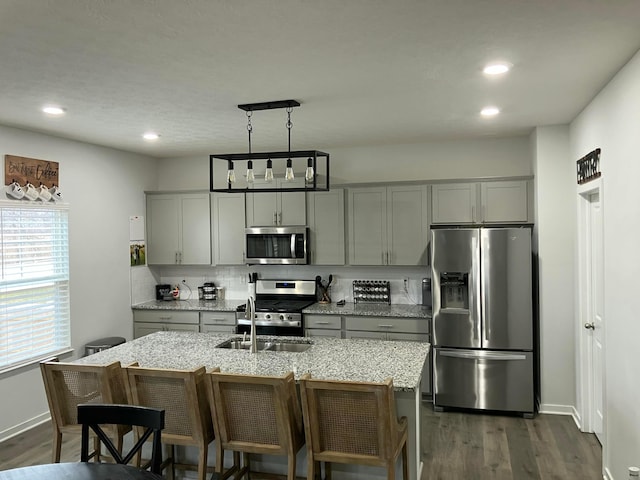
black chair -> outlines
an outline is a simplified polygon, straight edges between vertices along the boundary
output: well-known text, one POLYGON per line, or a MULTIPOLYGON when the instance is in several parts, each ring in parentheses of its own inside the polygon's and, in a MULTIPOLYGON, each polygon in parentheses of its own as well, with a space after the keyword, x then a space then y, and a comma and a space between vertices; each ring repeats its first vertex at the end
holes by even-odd
POLYGON ((77 409, 77 418, 82 427, 81 454, 81 462, 89 462, 89 427, 93 430, 99 439, 106 447, 117 463, 122 464, 127 464, 140 452, 145 441, 153 434, 152 445, 152 454, 150 464, 150 471, 157 474, 161 474, 162 467, 161 432, 165 424, 165 411, 159 409, 137 406, 114 404, 78 404, 77 409), (121 455, 116 447, 100 426, 101 424, 116 425, 127 425, 145 427, 144 432, 136 443, 125 456, 121 455))

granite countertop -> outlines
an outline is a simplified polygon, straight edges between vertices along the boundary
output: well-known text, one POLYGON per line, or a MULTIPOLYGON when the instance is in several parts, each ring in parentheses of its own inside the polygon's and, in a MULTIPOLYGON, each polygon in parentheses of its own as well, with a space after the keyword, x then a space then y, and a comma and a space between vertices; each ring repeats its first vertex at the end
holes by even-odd
MULTIPOLYGON (((340 307, 336 303, 326 304, 315 303, 302 311, 306 314, 321 314, 365 316, 420 318, 431 318, 431 309, 422 305, 404 304, 361 304, 347 303, 340 307)), ((173 310, 196 311, 224 311, 235 312, 238 305, 244 304, 243 300, 219 300, 215 301, 193 300, 173 300, 167 301, 155 300, 133 305, 131 309, 150 310, 173 310)))
POLYGON ((119 361, 125 366, 137 361, 141 367, 188 369, 204 366, 208 369, 218 367, 224 372, 243 374, 280 376, 292 370, 297 381, 304 373, 310 372, 314 378, 350 381, 369 381, 378 382, 392 376, 395 389, 399 391, 414 391, 419 384, 430 346, 427 342, 415 342, 348 339, 289 337, 258 337, 268 339, 298 343, 313 343, 306 352, 283 352, 261 351, 252 355, 248 350, 214 348, 225 341, 240 336, 227 334, 184 332, 157 332, 77 360, 76 363, 92 364, 119 361))
POLYGON ((398 317, 413 318, 431 318, 431 308, 426 306, 409 304, 364 304, 346 303, 342 306, 338 306, 336 303, 324 304, 316 303, 303 310, 303 314, 322 314, 335 315, 358 316, 398 317))
POLYGON ((160 300, 154 300, 138 304, 132 305, 131 309, 148 310, 172 310, 195 311, 222 311, 235 312, 238 305, 244 304, 243 300, 218 300, 214 301, 194 300, 170 300, 166 301, 160 300))

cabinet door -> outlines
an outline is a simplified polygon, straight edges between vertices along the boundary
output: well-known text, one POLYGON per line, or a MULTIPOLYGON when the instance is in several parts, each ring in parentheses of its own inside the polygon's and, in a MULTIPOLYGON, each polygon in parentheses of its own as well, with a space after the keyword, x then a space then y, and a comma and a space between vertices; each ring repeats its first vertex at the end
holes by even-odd
POLYGON ((427 248, 429 240, 428 202, 427 185, 418 185, 414 186, 387 187, 387 214, 388 260, 387 265, 404 265, 411 266, 428 264, 427 248))
POLYGON ((515 222, 522 223, 528 221, 528 203, 527 180, 520 181, 507 181, 481 182, 481 198, 483 222, 488 223, 494 222, 501 223, 515 222))
POLYGON ((308 194, 307 203, 307 217, 310 230, 310 263, 317 265, 345 265, 345 239, 344 216, 344 189, 335 189, 328 192, 313 192, 308 194))
MULTIPOLYGON (((276 192, 266 192, 256 194, 246 193, 246 227, 257 226, 272 226, 277 224, 276 192)), ((263 180, 256 180, 253 185, 253 189, 268 188, 277 186, 276 182, 268 183, 263 180)))
POLYGON ((436 184, 432 186, 432 222, 435 224, 449 224, 474 223, 476 219, 477 188, 475 183, 458 183, 454 184, 436 184))
POLYGON ((367 339, 386 340, 388 335, 384 332, 362 331, 346 331, 345 336, 348 339, 367 339))
POLYGON ((153 333, 164 330, 164 323, 138 323, 134 322, 134 339, 153 333))
MULTIPOLYGON (((421 384, 421 393, 424 395, 431 396, 432 392, 431 385, 431 359, 432 355, 430 351, 423 369, 421 384)), ((430 334, 392 333, 388 333, 388 340, 411 341, 430 342, 430 334)))
MULTIPOLYGON (((306 192, 284 192, 278 194, 280 198, 277 198, 278 222, 279 225, 307 225, 306 212, 306 192)), ((279 184, 281 188, 304 188, 305 184, 304 177, 297 177, 291 182, 287 182, 279 178, 279 184)))
POLYGON ((305 329, 305 336, 310 337, 315 337, 336 338, 341 338, 341 330, 321 329, 305 329))
POLYGON ((244 252, 245 206, 245 195, 240 193, 217 193, 212 195, 212 210, 211 219, 213 240, 212 245, 214 257, 214 264, 219 265, 242 265, 244 262, 244 252))
POLYGON ((182 219, 181 238, 181 246, 180 263, 191 265, 211 265, 211 239, 210 216, 210 196, 207 192, 202 194, 186 194, 180 196, 181 202, 181 215, 182 219))
POLYGON ((181 224, 180 223, 180 207, 177 195, 164 194, 162 195, 147 195, 146 202, 147 252, 146 251, 148 264, 177 264, 180 247, 181 224))
MULTIPOLYGON (((297 225, 306 225, 306 209, 305 192, 266 192, 255 194, 247 193, 246 198, 246 226, 297 225)), ((268 188, 285 188, 289 187, 304 188, 304 178, 296 178, 293 182, 287 182, 283 179, 276 179, 273 183, 268 183, 263 180, 255 180, 253 189, 268 188)))
POLYGON ((386 187, 373 187, 371 188, 354 188, 349 190, 348 214, 349 236, 349 264, 354 265, 382 265, 386 263, 387 249, 387 224, 386 187))

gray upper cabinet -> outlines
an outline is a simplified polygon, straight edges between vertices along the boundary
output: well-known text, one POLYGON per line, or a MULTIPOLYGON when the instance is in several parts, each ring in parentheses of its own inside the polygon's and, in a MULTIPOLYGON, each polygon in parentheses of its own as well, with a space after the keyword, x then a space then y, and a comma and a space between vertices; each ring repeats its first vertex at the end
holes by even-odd
MULTIPOLYGON (((306 225, 306 209, 305 192, 267 192, 256 194, 246 193, 246 226, 300 225, 306 225)), ((253 189, 266 188, 284 188, 289 187, 304 188, 305 184, 304 177, 294 179, 292 182, 287 182, 283 179, 275 179, 273 183, 268 183, 263 180, 255 180, 253 189)))
POLYGON ((147 234, 147 264, 170 264, 211 265, 211 245, 209 193, 195 193, 193 194, 147 194, 146 200, 147 234))
POLYGON ((345 265, 345 236, 344 213, 344 189, 334 189, 328 192, 311 192, 307 194, 307 217, 310 233, 310 263, 317 265, 345 265))
POLYGON ((349 190, 348 213, 349 237, 349 264, 356 265, 427 265, 427 249, 429 234, 428 207, 428 189, 426 185, 415 186, 377 187, 353 188, 349 190))
POLYGON ((245 202, 245 195, 241 193, 216 193, 211 195, 211 222, 213 259, 215 265, 239 265, 244 264, 244 256, 245 202))
POLYGON ((528 180, 516 180, 514 181, 495 181, 460 183, 445 183, 432 185, 432 224, 469 224, 492 223, 523 223, 529 221, 528 180))

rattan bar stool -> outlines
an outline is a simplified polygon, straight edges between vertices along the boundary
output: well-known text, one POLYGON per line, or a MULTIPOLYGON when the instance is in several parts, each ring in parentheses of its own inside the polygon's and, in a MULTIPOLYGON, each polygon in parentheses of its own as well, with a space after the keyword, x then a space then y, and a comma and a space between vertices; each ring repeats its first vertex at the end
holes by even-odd
POLYGON ((215 467, 207 467, 208 453, 208 446, 214 439, 213 427, 211 419, 205 384, 205 367, 189 370, 155 369, 128 365, 125 369, 128 380, 128 395, 130 404, 165 410, 165 427, 162 433, 162 444, 170 446, 171 454, 167 460, 171 459, 171 477, 175 477, 174 468, 198 471, 198 480, 205 480, 208 471, 213 472, 215 467), (197 466, 175 462, 175 445, 191 445, 199 448, 198 462, 197 466))
MULTIPOLYGON (((217 454, 217 472, 223 472, 224 449, 234 451, 234 467, 240 470, 235 479, 241 478, 250 472, 250 453, 277 455, 288 455, 288 480, 295 480, 296 455, 304 443, 304 436, 301 411, 296 389, 295 380, 292 371, 281 377, 258 376, 227 374, 214 370, 207 373, 211 409, 217 438, 216 442, 217 454), (240 467, 237 452, 243 452, 244 465, 240 467)), ((229 472, 225 472, 223 478, 227 476, 229 472)))
MULTIPOLYGON (((127 400, 120 362, 116 362, 106 365, 88 365, 59 362, 57 358, 53 358, 40 363, 40 367, 43 379, 53 425, 53 445, 52 460, 55 464, 60 462, 62 439, 63 433, 81 435, 81 426, 77 420, 77 408, 79 404, 91 402, 95 403, 126 404, 127 400)), ((124 435, 132 430, 130 426, 117 425, 106 428, 107 433, 115 439, 118 451, 122 451, 124 435)), ((100 459, 100 445, 96 438, 95 445, 95 450, 92 455, 98 460, 100 459)))
POLYGON ((403 472, 403 479, 408 480, 407 447, 407 417, 397 419, 392 378, 380 383, 333 381, 313 380, 310 374, 305 374, 300 381, 300 389, 306 436, 308 470, 307 480, 314 480, 321 461, 325 463, 325 479, 331 479, 331 462, 362 464, 387 468, 387 479, 395 480, 395 467, 398 456, 402 452, 403 472))

